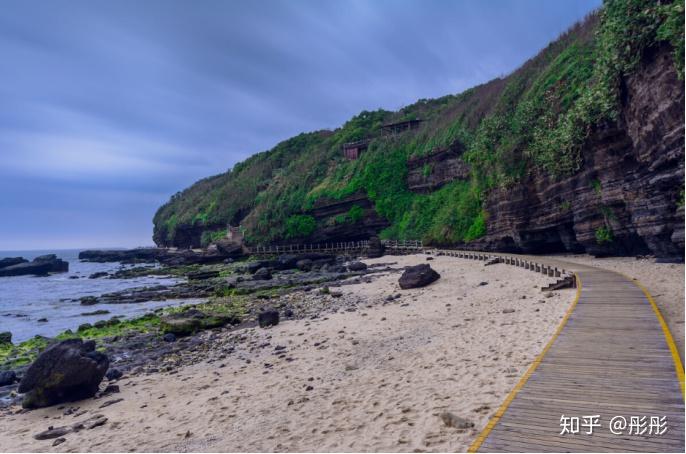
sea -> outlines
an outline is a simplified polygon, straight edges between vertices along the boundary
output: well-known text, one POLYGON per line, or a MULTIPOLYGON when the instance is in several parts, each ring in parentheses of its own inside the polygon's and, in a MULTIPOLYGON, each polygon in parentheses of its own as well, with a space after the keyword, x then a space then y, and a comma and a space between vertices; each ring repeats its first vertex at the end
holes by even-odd
POLYGON ((78 300, 82 296, 98 296, 102 294, 131 288, 165 284, 171 285, 182 281, 178 278, 158 276, 151 276, 121 279, 111 279, 105 278, 89 279, 88 276, 97 272, 113 272, 119 269, 141 265, 123 265, 117 262, 109 263, 82 262, 78 260, 79 249, 72 250, 18 251, 0 251, 0 258, 9 257, 23 257, 29 260, 44 254, 54 254, 59 258, 69 262, 69 271, 65 273, 58 273, 43 277, 28 276, 0 277, 0 332, 8 331, 12 332, 12 342, 16 344, 38 335, 52 337, 68 329, 75 330, 81 323, 91 323, 116 316, 134 318, 158 308, 193 303, 199 300, 171 300, 124 304, 101 304, 90 306, 82 306, 78 300), (83 312, 91 312, 100 309, 109 310, 109 315, 83 316, 83 312), (45 317, 46 322, 38 322, 45 317), (76 275, 79 279, 69 278, 76 275))

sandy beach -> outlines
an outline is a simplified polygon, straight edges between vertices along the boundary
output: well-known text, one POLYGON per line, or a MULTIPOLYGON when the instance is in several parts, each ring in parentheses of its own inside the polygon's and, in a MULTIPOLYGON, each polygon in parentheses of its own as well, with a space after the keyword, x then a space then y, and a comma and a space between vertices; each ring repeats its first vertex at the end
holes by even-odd
MULTIPOLYGON (((482 428, 553 333, 574 297, 574 289, 545 293, 539 290, 550 278, 503 264, 488 266, 476 262, 438 256, 430 264, 443 276, 436 283, 421 289, 399 290, 397 272, 382 276, 373 282, 339 287, 345 298, 359 298, 358 311, 340 311, 316 319, 287 321, 269 329, 252 328, 217 334, 208 349, 227 350, 222 361, 203 362, 163 373, 124 377, 117 382, 122 392, 110 396, 32 411, 0 417, 3 451, 464 451, 482 428), (50 427, 68 425, 95 415, 103 415, 109 420, 102 426, 65 435, 66 441, 53 448, 53 440, 37 441, 33 435, 50 427), (447 426, 440 416, 446 411, 475 425, 467 430, 447 426), (388 302, 388 295, 402 295, 388 302)), ((368 264, 392 260, 400 266, 427 262, 424 255, 365 260, 368 264)))

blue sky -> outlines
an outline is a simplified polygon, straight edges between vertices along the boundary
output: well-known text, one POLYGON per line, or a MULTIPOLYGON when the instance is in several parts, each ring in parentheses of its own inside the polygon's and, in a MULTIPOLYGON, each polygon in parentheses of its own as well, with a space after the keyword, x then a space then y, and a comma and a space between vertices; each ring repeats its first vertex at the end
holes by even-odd
POLYGON ((361 110, 381 108, 395 110, 413 101, 458 92, 511 72, 572 24, 600 5, 600 0, 551 1, 541 0, 444 1, 317 1, 313 0, 263 1, 63 1, 4 0, 0 12, 0 166, 0 250, 152 245, 152 214, 169 196, 200 178, 225 171, 235 163, 299 132, 336 127, 361 110))

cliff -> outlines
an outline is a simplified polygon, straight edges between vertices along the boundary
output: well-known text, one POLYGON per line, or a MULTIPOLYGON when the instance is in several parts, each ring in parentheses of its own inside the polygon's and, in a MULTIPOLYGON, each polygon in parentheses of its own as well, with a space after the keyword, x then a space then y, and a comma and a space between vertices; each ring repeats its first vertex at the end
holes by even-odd
POLYGON ((431 100, 421 100, 396 112, 363 112, 336 130, 301 134, 252 157, 223 174, 208 178, 175 195, 155 216, 154 240, 158 245, 186 247, 203 246, 224 235, 227 224, 243 226, 247 243, 354 240, 377 234, 387 238, 422 239, 427 243, 534 253, 571 251, 598 254, 654 254, 660 257, 684 257, 684 177, 683 0, 658 3, 647 0, 607 0, 601 10, 570 29, 511 74, 458 94, 431 100), (359 140, 368 140, 368 146, 355 161, 343 158, 342 144, 359 140), (415 129, 390 133, 382 125, 417 118, 424 120, 415 129))
POLYGON ((651 48, 636 72, 622 81, 622 107, 616 123, 597 125, 583 147, 584 167, 572 176, 555 181, 540 172, 533 173, 521 184, 507 190, 493 191, 487 199, 486 210, 489 214, 487 234, 480 242, 484 247, 525 252, 541 252, 586 251, 596 255, 617 254, 652 254, 673 257, 683 254, 683 194, 678 191, 684 183, 684 88, 675 71, 669 48, 651 48), (608 232, 604 239, 601 232, 608 232))

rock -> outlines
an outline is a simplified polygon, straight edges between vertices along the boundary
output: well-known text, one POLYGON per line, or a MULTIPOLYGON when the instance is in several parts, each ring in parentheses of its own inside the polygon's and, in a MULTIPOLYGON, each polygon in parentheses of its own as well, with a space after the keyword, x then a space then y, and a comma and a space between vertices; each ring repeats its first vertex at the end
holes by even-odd
POLYGON ((285 254, 278 257, 273 266, 279 270, 283 270, 294 269, 297 267, 297 262, 299 261, 299 257, 296 255, 289 254, 285 254))
POLYGON ((0 371, 0 387, 9 385, 13 384, 16 380, 17 379, 16 374, 14 371, 0 371))
POLYGON ((219 270, 206 270, 204 271, 197 271, 188 273, 187 276, 189 280, 205 280, 213 278, 219 277, 219 270))
POLYGON ((409 289, 427 286, 440 278, 440 274, 434 270, 427 264, 419 264, 421 265, 411 266, 406 268, 399 280, 399 284, 402 289, 409 289))
POLYGON ((446 426, 459 429, 466 429, 474 427, 474 423, 468 420, 449 412, 444 412, 440 414, 440 418, 446 426))
POLYGON ((268 261, 258 261, 256 262, 248 263, 243 267, 243 271, 251 274, 255 274, 260 268, 264 268, 270 266, 270 262, 268 261))
POLYGON ((67 339, 46 349, 31 365, 22 378, 18 391, 25 394, 22 404, 23 408, 36 408, 48 406, 63 402, 79 400, 94 396, 109 366, 109 358, 102 353, 95 351, 95 345, 94 341, 84 342, 80 339, 67 339))
POLYGON ((34 435, 34 439, 39 440, 44 440, 56 438, 61 437, 71 432, 72 431, 71 427, 63 426, 62 427, 52 428, 34 435))
POLYGON ((105 375, 108 380, 108 381, 112 381, 117 380, 123 376, 123 375, 122 371, 116 368, 111 368, 113 369, 109 369, 105 375))
POLYGON ((429 256, 430 257, 426 257, 426 261, 430 261, 434 260, 434 258, 429 256))
POLYGON ((302 259, 297 261, 296 265, 297 269, 298 269, 302 271, 309 271, 312 269, 313 261, 310 259, 302 259))
POLYGON ((413 157, 407 161, 407 186, 411 191, 419 193, 429 193, 456 179, 465 180, 469 180, 470 167, 461 157, 464 147, 458 140, 446 148, 439 148, 425 155, 413 157))
POLYGON ((185 336, 193 334, 201 330, 215 328, 224 326, 228 324, 237 324, 241 321, 235 316, 231 316, 220 314, 205 313, 196 309, 189 309, 182 312, 162 317, 160 327, 163 333, 170 333, 176 336, 185 336))
POLYGON ((84 331, 90 329, 94 328, 92 327, 94 326, 89 323, 82 323, 84 324, 80 324, 77 330, 79 332, 84 331))
POLYGON ((481 282, 477 285, 482 286, 488 285, 488 282, 484 281, 481 282))
POLYGON ((93 325, 95 328, 99 328, 100 329, 105 327, 108 326, 108 321, 104 320, 98 320, 100 321, 96 321, 93 325))
POLYGON ((95 310, 97 311, 88 312, 84 312, 79 315, 83 316, 104 315, 111 313, 107 310, 95 310))
POLYGON ((366 270, 368 268, 366 264, 362 262, 358 261, 355 261, 348 264, 348 270, 353 272, 366 270))
POLYGON ((515 309, 503 309, 502 312, 504 314, 514 313, 515 311, 515 309))
POLYGON ((23 263, 27 263, 29 261, 21 257, 9 257, 1 259, 0 260, 0 269, 19 264, 23 263))
POLYGON ((104 408, 109 406, 120 402, 124 400, 123 398, 119 398, 115 399, 109 400, 100 405, 99 408, 104 408))
POLYGON ((54 254, 50 254, 37 257, 31 262, 24 261, 10 266, 0 267, 0 277, 26 275, 31 275, 44 276, 50 273, 57 272, 67 272, 69 267, 68 262, 58 259, 54 254))
POLYGON ((176 336, 172 333, 167 333, 163 336, 163 340, 166 342, 170 342, 169 343, 177 341, 176 340, 176 336))
POLYGON ((82 429, 86 429, 90 430, 96 427, 104 425, 107 422, 108 418, 102 415, 96 415, 86 420, 79 423, 75 423, 72 427, 74 431, 78 431, 82 429))
POLYGON ((80 304, 83 305, 88 306, 97 304, 97 298, 94 296, 86 296, 80 298, 80 304))
POLYGON ((96 262, 100 263, 111 262, 134 263, 151 263, 156 261, 162 256, 168 252, 161 248, 138 248, 127 250, 89 250, 81 251, 78 256, 79 260, 89 262, 96 262))
POLYGON ((48 319, 46 318, 41 318, 36 321, 42 323, 48 322, 48 319))
POLYGON ((12 333, 8 331, 4 331, 6 332, 0 332, 0 345, 7 344, 11 344, 12 342, 12 333))
POLYGON ((366 255, 370 258, 376 258, 380 257, 384 255, 384 247, 380 240, 377 236, 371 236, 368 241, 368 247, 366 255))
POLYGON ((255 280, 271 280, 272 278, 271 272, 270 272, 268 268, 262 267, 255 272, 253 276, 254 281, 255 280))
POLYGON ((118 385, 110 384, 102 391, 101 396, 105 396, 110 394, 119 393, 120 393, 120 388, 118 385))
POLYGON ((268 309, 263 311, 258 314, 258 323, 261 328, 265 328, 265 327, 278 325, 279 321, 279 315, 278 311, 272 309, 268 309))
POLYGON ((104 277, 108 276, 108 273, 106 272, 96 272, 88 276, 89 279, 95 279, 104 277))

